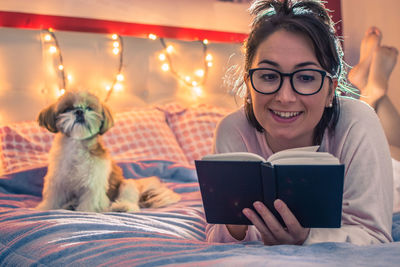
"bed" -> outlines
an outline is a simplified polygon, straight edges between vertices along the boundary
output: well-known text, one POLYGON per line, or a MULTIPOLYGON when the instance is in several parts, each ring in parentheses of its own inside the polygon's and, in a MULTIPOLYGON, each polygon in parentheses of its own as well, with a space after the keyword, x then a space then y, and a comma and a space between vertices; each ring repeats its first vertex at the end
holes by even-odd
POLYGON ((182 196, 182 201, 168 207, 156 209, 144 209, 138 213, 120 213, 112 212, 98 213, 61 210, 38 211, 33 208, 40 201, 43 178, 46 172, 46 156, 51 145, 52 135, 32 121, 6 124, 0 128, 1 154, 5 174, 0 178, 0 265, 5 266, 141 266, 213 266, 231 265, 250 266, 281 266, 285 264, 300 266, 319 266, 324 265, 341 266, 396 266, 400 258, 400 213, 393 213, 393 243, 367 246, 359 246, 343 243, 324 243, 307 246, 295 246, 285 245, 268 247, 256 242, 241 244, 209 243, 205 241, 205 220, 193 160, 205 154, 210 153, 214 128, 219 119, 227 113, 227 109, 206 105, 183 106, 177 102, 162 105, 138 108, 116 114, 116 124, 104 137, 104 141, 127 178, 134 179, 154 175, 159 176, 169 187, 182 196))
MULTIPOLYGON (((40 200, 50 147, 54 136, 38 125, 34 118, 42 107, 54 100, 50 85, 59 81, 52 76, 48 77, 41 66, 47 64, 40 39, 43 31, 0 28, 0 66, 8 65, 8 72, 0 71, 2 82, 0 104, 0 164, 2 173, 0 177, 0 266, 220 266, 398 266, 400 259, 400 162, 393 161, 395 177, 395 209, 393 215, 393 242, 387 244, 360 246, 344 243, 323 243, 306 246, 283 245, 268 247, 259 242, 222 244, 205 242, 205 219, 194 165, 194 161, 211 152, 215 126, 221 118, 238 105, 220 85, 227 61, 232 59, 231 55, 240 49, 238 44, 211 43, 208 48, 214 55, 214 65, 205 85, 206 97, 191 101, 183 100, 181 87, 171 76, 158 71, 160 63, 155 59, 161 45, 150 40, 132 37, 124 37, 126 54, 124 60, 126 83, 133 82, 133 86, 122 94, 115 93, 109 103, 115 115, 115 126, 104 135, 103 139, 112 156, 122 169, 126 178, 133 179, 156 175, 170 188, 182 196, 181 201, 168 207, 156 209, 145 209, 137 213, 122 213, 112 212, 98 213, 61 210, 39 211, 34 209, 40 200), (15 63, 21 61, 27 64, 22 66, 15 63), (141 53, 130 52, 139 48, 141 53), (231 101, 234 105, 223 105, 231 101)), ((56 32, 67 67, 74 66, 81 70, 91 69, 101 75, 85 79, 94 81, 115 71, 115 59, 107 52, 111 44, 108 35, 88 33, 56 32), (94 63, 87 62, 96 57, 94 63), (99 59, 100 54, 108 57, 99 59)), ((198 44, 175 41, 181 46, 189 45, 191 50, 190 57, 198 56, 198 44)))

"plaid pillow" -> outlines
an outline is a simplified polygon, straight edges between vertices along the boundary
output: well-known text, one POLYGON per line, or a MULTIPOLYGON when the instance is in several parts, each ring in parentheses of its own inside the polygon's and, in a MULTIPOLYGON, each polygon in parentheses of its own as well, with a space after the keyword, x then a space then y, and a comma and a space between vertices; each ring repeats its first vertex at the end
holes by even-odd
POLYGON ((214 135, 214 131, 218 122, 231 111, 228 109, 216 107, 206 104, 202 104, 189 107, 185 107, 177 103, 172 103, 158 107, 166 113, 167 121, 175 135, 177 140, 190 164, 194 164, 194 160, 200 159, 205 155, 212 153, 212 148, 214 135))
MULTIPOLYGON (((166 122, 165 114, 159 110, 154 108, 142 108, 116 114, 114 127, 104 134, 103 139, 106 146, 109 150, 114 160, 119 161, 129 161, 141 159, 164 160, 175 161, 184 164, 188 163, 185 156, 178 143, 173 133, 166 122)), ((48 158, 48 154, 55 134, 49 132, 44 128, 39 127, 37 122, 33 121, 10 124, 0 127, 0 148, 1 152, 0 156, 5 173, 34 167, 47 165, 48 158)))

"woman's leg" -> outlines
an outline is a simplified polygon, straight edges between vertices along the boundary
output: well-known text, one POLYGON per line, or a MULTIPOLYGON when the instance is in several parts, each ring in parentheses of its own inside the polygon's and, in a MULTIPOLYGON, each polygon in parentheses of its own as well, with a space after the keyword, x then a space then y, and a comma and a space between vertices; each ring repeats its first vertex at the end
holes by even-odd
POLYGON ((373 56, 374 52, 380 45, 382 37, 381 31, 375 27, 370 27, 366 32, 362 40, 360 48, 360 56, 359 63, 350 70, 348 76, 349 81, 357 88, 363 88, 366 86, 368 79, 369 71, 373 56))

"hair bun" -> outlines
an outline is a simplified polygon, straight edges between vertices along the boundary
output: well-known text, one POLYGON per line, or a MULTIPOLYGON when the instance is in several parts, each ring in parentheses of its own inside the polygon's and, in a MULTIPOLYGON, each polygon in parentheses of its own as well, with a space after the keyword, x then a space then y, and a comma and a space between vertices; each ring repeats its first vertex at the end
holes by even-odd
POLYGON ((258 0, 254 0, 249 9, 249 13, 254 17, 252 25, 256 25, 260 20, 265 18, 265 16, 269 17, 275 15, 303 15, 308 15, 313 16, 319 19, 329 26, 334 25, 328 13, 331 10, 327 10, 321 0, 258 0))

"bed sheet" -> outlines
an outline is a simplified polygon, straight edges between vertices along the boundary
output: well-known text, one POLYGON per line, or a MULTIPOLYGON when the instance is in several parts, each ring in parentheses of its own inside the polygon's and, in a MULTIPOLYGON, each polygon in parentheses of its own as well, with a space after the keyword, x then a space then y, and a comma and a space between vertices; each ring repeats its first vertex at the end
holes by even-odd
POLYGON ((393 237, 396 242, 385 244, 365 246, 359 246, 343 243, 323 243, 306 246, 294 246, 286 245, 267 247, 258 242, 236 244, 209 243, 205 241, 205 222, 195 170, 191 167, 163 160, 152 161, 137 161, 120 163, 126 177, 133 179, 157 174, 171 188, 182 195, 182 200, 178 203, 161 209, 145 209, 138 213, 119 213, 111 212, 101 213, 68 211, 64 210, 38 211, 32 208, 40 201, 45 167, 37 167, 3 176, 0 180, 0 266, 143 266, 267 266, 280 266, 287 264, 294 266, 397 266, 400 261, 400 213, 393 216, 393 237))

